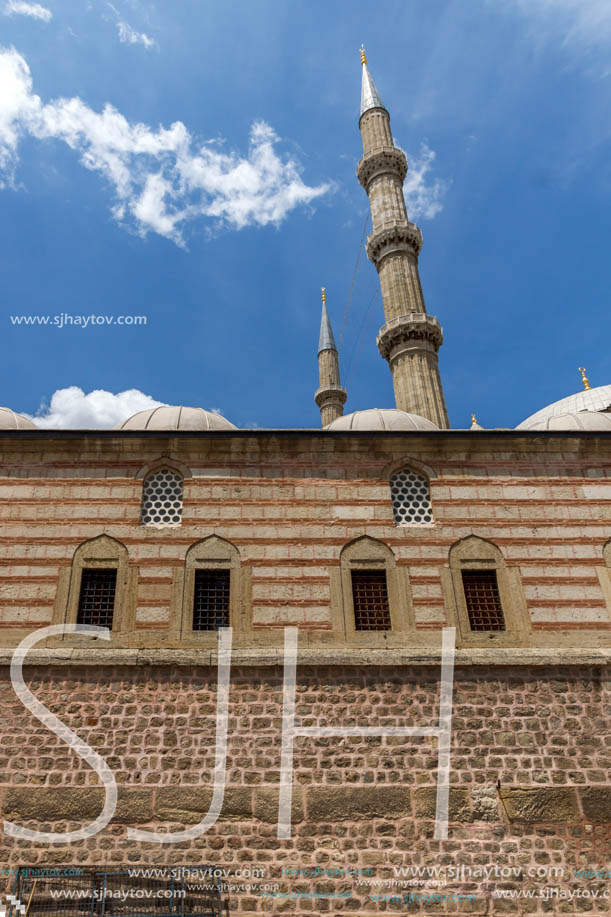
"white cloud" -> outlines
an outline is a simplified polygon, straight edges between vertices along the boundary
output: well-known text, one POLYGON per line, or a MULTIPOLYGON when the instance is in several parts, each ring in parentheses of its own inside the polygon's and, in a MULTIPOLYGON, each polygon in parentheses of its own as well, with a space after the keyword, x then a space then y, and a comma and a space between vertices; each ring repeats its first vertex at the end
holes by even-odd
POLYGON ((429 176, 436 156, 435 152, 429 148, 427 144, 422 143, 418 157, 407 155, 409 167, 404 184, 404 192, 409 219, 433 219, 443 208, 443 200, 451 182, 439 178, 433 179, 429 176))
POLYGON ((148 49, 155 46, 156 42, 144 33, 137 32, 132 26, 123 19, 117 9, 110 3, 107 4, 113 11, 117 18, 117 27, 120 41, 125 43, 134 44, 141 44, 148 49))
POLYGON ((23 15, 41 20, 47 22, 52 19, 52 14, 50 10, 43 6, 37 3, 25 2, 25 0, 8 0, 4 7, 3 11, 5 15, 23 15))
POLYGON ((152 129, 145 124, 131 123, 109 103, 100 113, 93 110, 77 97, 59 99, 45 104, 32 91, 32 80, 26 60, 14 49, 0 49, 0 167, 6 181, 12 181, 20 135, 61 140, 79 154, 81 163, 87 168, 99 172, 110 184, 116 197, 112 212, 116 219, 130 223, 142 234, 152 231, 182 244, 182 229, 188 222, 203 218, 215 224, 237 229, 253 225, 279 224, 294 208, 309 204, 330 190, 330 184, 311 186, 304 183, 298 161, 278 153, 279 136, 265 122, 255 122, 251 127, 248 153, 224 152, 207 144, 197 147, 184 124, 178 120, 168 128, 152 129))
POLYGON ((155 46, 156 42, 144 33, 138 32, 131 27, 125 20, 119 20, 117 24, 119 33, 119 38, 121 42, 132 44, 141 44, 148 49, 155 46))
POLYGON ((112 428, 139 411, 150 409, 163 404, 149 396, 136 389, 128 390, 115 394, 105 390, 95 390, 87 394, 79 387, 72 386, 56 391, 52 396, 49 404, 43 404, 36 415, 23 415, 30 417, 40 429, 101 429, 112 428))

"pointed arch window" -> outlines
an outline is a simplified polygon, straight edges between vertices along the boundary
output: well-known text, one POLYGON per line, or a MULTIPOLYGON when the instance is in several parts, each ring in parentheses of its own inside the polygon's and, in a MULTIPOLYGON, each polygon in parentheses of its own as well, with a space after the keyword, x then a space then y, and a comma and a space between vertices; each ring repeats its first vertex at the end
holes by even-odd
MULTIPOLYGON (((127 549, 122 543, 104 533, 81 544, 75 551, 70 568, 65 568, 65 574, 58 588, 58 596, 53 623, 75 623, 108 627, 115 641, 135 628, 136 594, 138 578, 138 568, 130 564, 127 549)), ((77 643, 87 638, 65 635, 61 639, 77 643)))
POLYGON ((340 554, 339 581, 332 593, 332 608, 341 609, 341 616, 337 624, 350 644, 366 646, 385 646, 389 641, 400 643, 405 641, 405 634, 414 627, 408 571, 406 567, 398 567, 392 550, 383 542, 368 536, 361 536, 344 546, 340 554))
POLYGON ((181 523, 182 519, 184 481, 183 475, 178 471, 170 467, 164 467, 149 473, 144 480, 142 494, 141 525, 168 525, 181 523))
POLYGON ((463 643, 490 645, 490 641, 502 644, 515 644, 527 639, 530 632, 530 621, 524 598, 518 567, 508 566, 501 550, 493 542, 471 535, 453 544, 449 553, 449 566, 442 573, 446 598, 455 619, 463 643))
POLYGON ((232 543, 216 535, 211 535, 192 545, 187 552, 182 579, 182 605, 179 615, 177 636, 182 640, 190 640, 197 644, 201 643, 214 645, 217 638, 216 632, 219 628, 230 626, 240 632, 249 631, 250 625, 245 621, 248 610, 250 579, 241 564, 239 551, 232 543))
POLYGON ((434 522, 429 481, 427 477, 421 473, 409 468, 405 468, 395 472, 390 478, 390 485, 394 520, 396 525, 415 524, 425 524, 434 522))

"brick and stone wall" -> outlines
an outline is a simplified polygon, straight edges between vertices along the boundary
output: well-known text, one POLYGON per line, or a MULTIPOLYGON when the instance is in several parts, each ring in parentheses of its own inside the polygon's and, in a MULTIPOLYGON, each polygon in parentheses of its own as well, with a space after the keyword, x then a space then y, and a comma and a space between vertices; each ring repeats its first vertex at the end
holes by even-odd
MULTIPOLYGON (((231 676, 227 781, 222 817, 206 834, 188 843, 166 846, 128 841, 125 826, 176 831, 202 820, 210 804, 215 749, 216 669, 210 666, 128 665, 26 665, 26 681, 35 696, 109 762, 120 788, 115 819, 95 837, 76 845, 45 845, 3 837, 2 860, 6 864, 214 864, 233 870, 262 867, 266 874, 248 891, 228 893, 232 914, 329 913, 456 913, 489 914, 609 912, 610 902, 601 898, 610 880, 576 877, 573 870, 607 868, 611 862, 611 739, 609 732, 611 677, 601 665, 562 665, 559 658, 554 666, 458 664, 454 687, 449 840, 433 841, 437 752, 435 738, 299 738, 295 743, 293 838, 277 840, 277 815, 282 713, 282 668, 277 666, 235 666, 231 676), (357 882, 396 879, 394 866, 483 866, 504 868, 564 867, 564 877, 474 878, 436 887, 362 885, 357 882), (498 900, 497 890, 541 890, 549 887, 600 892, 601 901, 545 899, 498 900), (371 893, 472 894, 475 901, 409 905, 371 901, 371 893), (350 892, 346 899, 264 899, 260 888, 275 883, 281 892, 350 892), (374 871, 361 876, 285 877, 281 870, 315 868, 374 871)), ((67 831, 94 820, 102 810, 103 792, 91 768, 25 710, 15 696, 5 667, 0 686, 3 736, 0 757, 0 801, 3 817, 34 830, 67 831)), ((436 725, 438 714, 439 666, 438 665, 298 666, 296 709, 300 725, 436 725)))
POLYGON ((69 582, 74 552, 85 541, 106 533, 126 547, 133 576, 135 616, 129 635, 113 634, 113 641, 136 646, 170 645, 177 640, 173 630, 179 581, 189 547, 207 536, 216 534, 235 545, 250 582, 244 613, 254 631, 247 639, 274 640, 280 627, 294 623, 321 641, 346 639, 333 618, 332 576, 345 545, 363 534, 380 540, 392 550, 397 567, 408 574, 415 629, 409 641, 438 644, 440 626, 452 622, 452 604, 442 581, 451 546, 471 534, 494 543, 516 575, 520 600, 527 609, 531 632, 521 638, 535 645, 608 645, 611 641, 611 556, 603 556, 611 531, 611 440, 603 435, 493 433, 371 434, 296 431, 208 434, 78 434, 37 432, 0 435, 0 643, 12 647, 35 628, 63 619, 67 599, 59 584, 69 582), (163 527, 139 525, 143 469, 165 457, 187 470, 182 524, 163 527), (395 526, 389 488, 390 472, 410 463, 430 476, 434 525, 395 526))

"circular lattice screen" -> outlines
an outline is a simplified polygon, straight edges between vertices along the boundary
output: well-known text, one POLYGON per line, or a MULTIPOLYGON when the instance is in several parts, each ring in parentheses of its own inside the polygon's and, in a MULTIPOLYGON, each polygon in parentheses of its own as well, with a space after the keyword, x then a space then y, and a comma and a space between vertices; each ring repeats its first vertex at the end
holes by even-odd
POLYGON ((180 523, 182 516, 183 490, 183 479, 180 473, 166 468, 149 474, 144 481, 143 487, 141 524, 163 524, 180 523))
POLYGON ((394 518, 396 524, 417 523, 429 523, 433 522, 432 506, 430 496, 429 483, 426 477, 416 472, 409 470, 403 470, 391 475, 390 483, 394 518))

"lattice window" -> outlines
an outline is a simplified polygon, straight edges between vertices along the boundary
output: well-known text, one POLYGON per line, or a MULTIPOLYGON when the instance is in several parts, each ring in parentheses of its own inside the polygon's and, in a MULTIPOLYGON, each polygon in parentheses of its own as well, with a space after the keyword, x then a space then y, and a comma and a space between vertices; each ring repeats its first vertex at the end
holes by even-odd
POLYGON ((81 582, 77 618, 77 623, 111 628, 115 603, 117 569, 83 568, 81 576, 81 582))
POLYGON ((433 517, 428 478, 412 470, 403 470, 391 475, 390 484, 394 519, 396 524, 417 523, 430 523, 434 521, 433 517))
POLYGON ((391 629, 391 624, 386 574, 386 570, 351 570, 352 590, 356 630, 378 631, 391 629))
POLYGON ((143 486, 141 524, 171 524, 180 523, 182 518, 183 490, 183 477, 179 472, 166 468, 154 472, 146 476, 143 486))
POLYGON ((217 630, 221 627, 229 627, 230 570, 216 569, 204 570, 200 569, 195 571, 194 586, 193 621, 193 630, 217 630))
POLYGON ((471 631, 505 631, 505 621, 501 603, 497 579, 497 574, 495 570, 462 570, 462 580, 471 631))

